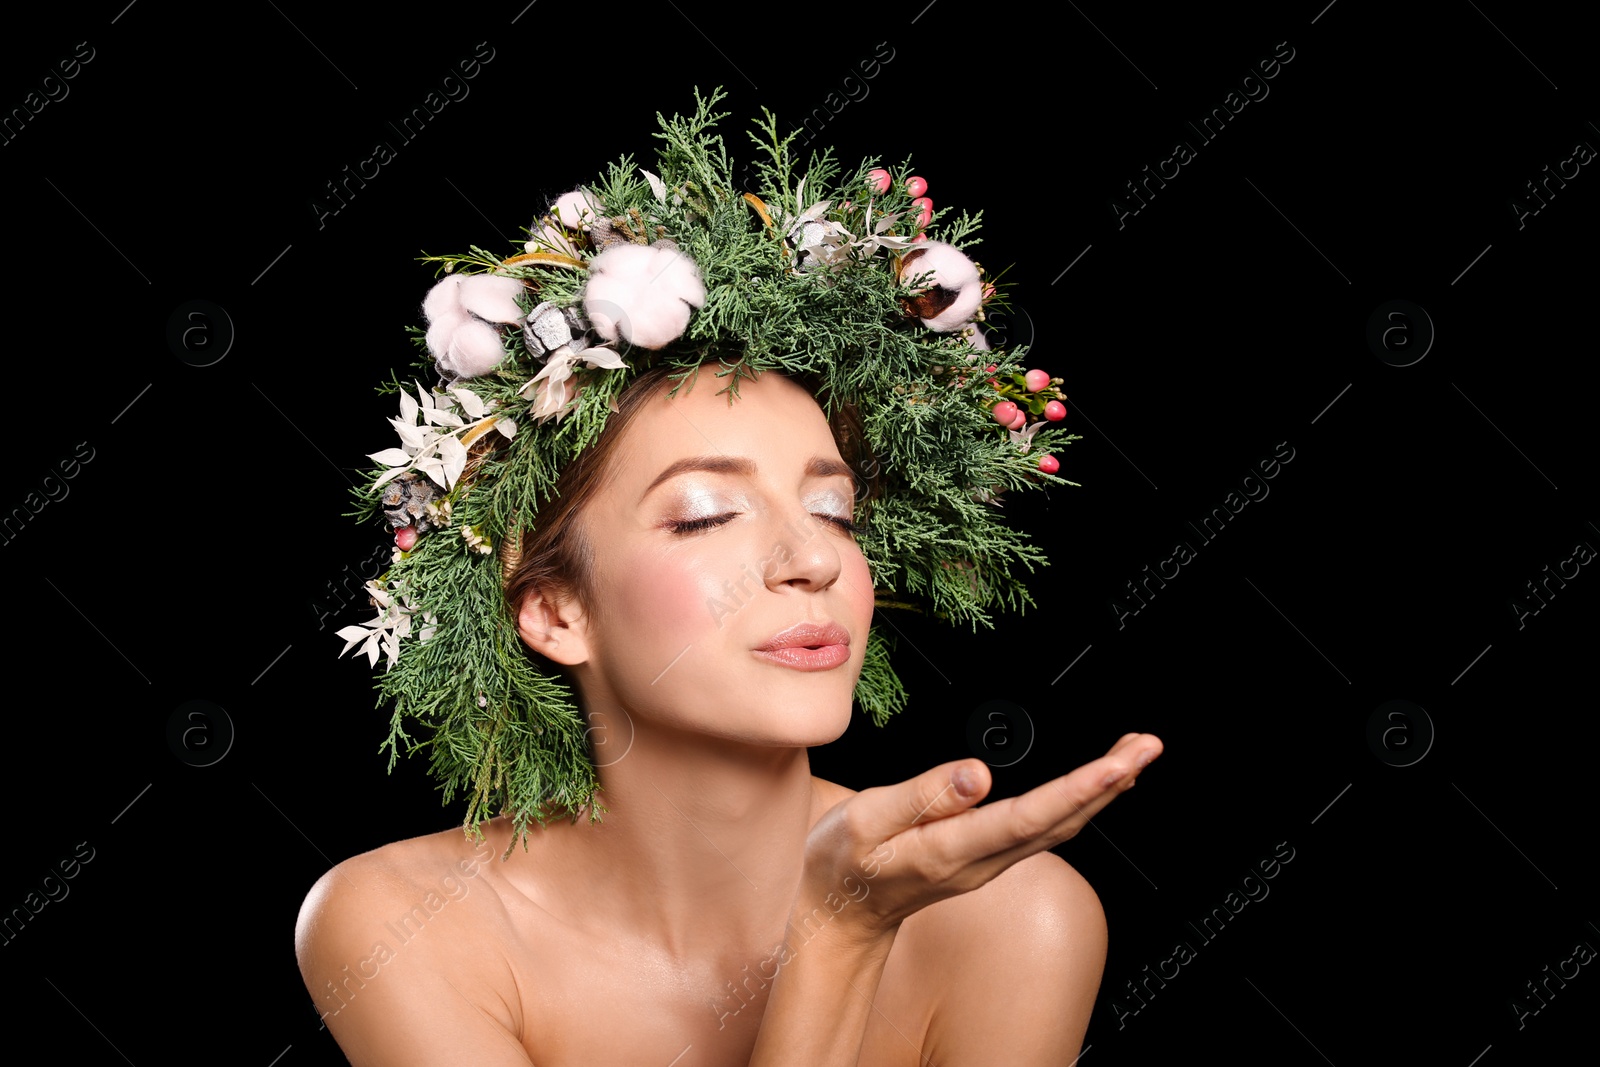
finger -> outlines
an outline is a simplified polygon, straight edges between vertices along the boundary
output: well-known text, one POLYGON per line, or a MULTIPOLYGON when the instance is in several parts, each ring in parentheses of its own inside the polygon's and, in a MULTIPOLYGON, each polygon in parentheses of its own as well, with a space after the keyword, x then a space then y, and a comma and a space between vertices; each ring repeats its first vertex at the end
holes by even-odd
POLYGON ((1043 851, 1076 835, 1097 814, 1122 792, 1133 786, 1139 772, 1163 751, 1160 740, 1150 735, 1133 735, 1118 742, 1107 755, 1017 797, 996 802, 947 823, 926 827, 922 832, 929 840, 929 845, 954 860, 963 857, 973 861, 990 858, 1004 859, 1006 865, 1034 852, 1043 851))
POLYGON ((902 783, 864 790, 849 801, 845 813, 858 837, 876 843, 886 840, 914 826, 936 822, 973 807, 987 794, 992 783, 988 768, 978 759, 966 759, 940 765, 902 783))

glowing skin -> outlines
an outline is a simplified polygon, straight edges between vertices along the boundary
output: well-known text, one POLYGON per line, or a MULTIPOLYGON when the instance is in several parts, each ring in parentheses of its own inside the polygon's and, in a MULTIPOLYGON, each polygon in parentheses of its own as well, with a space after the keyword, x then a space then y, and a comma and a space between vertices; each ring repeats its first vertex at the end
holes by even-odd
POLYGON ((619 444, 612 479, 581 516, 597 565, 593 585, 601 610, 573 616, 556 658, 570 667, 590 713, 626 713, 636 726, 648 722, 749 744, 805 747, 833 740, 846 728, 872 616, 873 596, 869 567, 850 530, 855 487, 816 401, 800 387, 775 373, 741 382, 737 401, 717 392, 725 383, 707 372, 675 397, 659 396, 638 413, 619 444), (848 636, 848 645, 825 649, 758 652, 775 634, 801 623, 838 625, 848 636))
POLYGON ((848 528, 853 490, 819 406, 804 390, 776 374, 743 383, 732 406, 708 369, 692 390, 649 400, 619 439, 612 477, 578 515, 593 551, 594 605, 527 595, 517 618, 524 641, 568 672, 583 700, 607 813, 602 821, 556 819, 515 848, 508 819, 489 820, 476 846, 455 829, 395 843, 342 862, 310 891, 295 931, 302 975, 324 1021, 354 1063, 383 1065, 456 1062, 493 1065, 689 1062, 707 1067, 920 1067, 1005 1063, 1010 1067, 1058 1067, 1078 1055, 1102 972, 1107 945, 1103 910, 1088 883, 1047 849, 1079 832, 1161 749, 1156 738, 1128 733, 1102 758, 1022 795, 978 806, 990 787, 987 769, 974 758, 944 764, 903 783, 856 792, 810 775, 807 746, 834 740, 848 725, 874 604, 868 565, 848 528), (787 631, 801 646, 761 651, 787 631))

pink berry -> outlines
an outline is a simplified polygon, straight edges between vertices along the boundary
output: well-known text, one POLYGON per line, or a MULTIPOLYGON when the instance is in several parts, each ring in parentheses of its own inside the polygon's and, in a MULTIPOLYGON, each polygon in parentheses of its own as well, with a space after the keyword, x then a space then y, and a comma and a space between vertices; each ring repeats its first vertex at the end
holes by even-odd
POLYGON ((914 243, 924 242, 928 239, 926 233, 919 232, 913 236, 912 241, 914 243))
POLYGON ((1027 420, 1027 416, 1025 411, 1019 409, 1015 418, 1009 423, 1007 429, 1015 431, 1020 430, 1025 427, 1027 420))
POLYGON ((1047 420, 1052 421, 1060 421, 1066 418, 1067 412, 1066 406, 1058 401, 1050 401, 1045 405, 1044 414, 1047 420))
POLYGON ((918 225, 925 228, 931 219, 933 211, 933 202, 928 197, 918 197, 912 201, 912 206, 918 209, 918 225))
POLYGON ((994 419, 1002 425, 1010 426, 1021 413, 1017 405, 1010 401, 1001 401, 994 405, 992 412, 994 419))
POLYGON ((918 176, 912 176, 906 180, 905 186, 908 193, 914 197, 921 197, 926 193, 928 186, 926 180, 918 176))
POLYGON ((869 172, 869 184, 880 194, 887 192, 891 186, 892 180, 890 173, 882 168, 875 168, 869 172))
POLYGON ((395 541, 398 548, 402 551, 409 551, 415 546, 419 534, 414 526, 408 525, 395 529, 395 541))
POLYGON ((1027 389, 1032 392, 1037 392, 1045 388, 1049 385, 1050 378, 1047 372, 1039 369, 1028 370, 1025 376, 1025 381, 1027 389))
POLYGON ((1041 457, 1038 463, 1038 469, 1043 472, 1049 474, 1056 474, 1060 467, 1059 461, 1052 455, 1046 455, 1041 457))

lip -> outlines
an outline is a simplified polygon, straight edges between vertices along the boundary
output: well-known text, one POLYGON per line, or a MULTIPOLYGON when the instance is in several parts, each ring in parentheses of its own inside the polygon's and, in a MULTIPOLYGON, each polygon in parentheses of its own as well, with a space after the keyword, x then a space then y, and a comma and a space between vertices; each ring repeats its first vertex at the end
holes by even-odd
POLYGON ((755 650, 760 651, 775 651, 781 649, 839 645, 848 647, 850 643, 849 632, 832 621, 821 623, 800 623, 781 631, 755 650))
POLYGON ((820 671, 833 669, 847 662, 850 657, 850 637, 847 631, 835 623, 802 623, 784 630, 753 651, 758 656, 777 665, 804 671, 820 671))

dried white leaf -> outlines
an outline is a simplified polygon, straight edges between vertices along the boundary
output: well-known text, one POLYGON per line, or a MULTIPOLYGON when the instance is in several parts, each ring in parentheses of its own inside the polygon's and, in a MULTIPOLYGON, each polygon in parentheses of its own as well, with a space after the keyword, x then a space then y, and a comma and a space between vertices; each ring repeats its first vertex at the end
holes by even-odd
POLYGON ((797 222, 797 224, 816 220, 826 211, 832 201, 824 200, 813 205, 802 213, 797 222))
POLYGON ((402 466, 410 463, 411 457, 405 450, 398 448, 390 448, 368 455, 371 459, 386 466, 402 466))
POLYGON ((415 424, 419 404, 403 387, 400 391, 401 418, 405 423, 415 424))
POLYGON ((452 487, 463 471, 468 458, 468 451, 457 438, 449 437, 441 440, 439 446, 439 454, 443 462, 443 469, 448 488, 452 487))
POLYGON ((346 643, 340 653, 341 657, 348 653, 357 643, 370 636, 372 631, 363 626, 357 625, 351 625, 342 628, 336 632, 336 636, 345 639, 346 643))
POLYGON ((462 410, 469 418, 478 419, 483 417, 487 409, 484 401, 466 387, 452 387, 449 391, 456 399, 462 410))
POLYGON ((513 439, 518 428, 516 423, 512 419, 503 417, 497 420, 495 424, 496 431, 509 440, 513 439))
POLYGON ((596 368, 607 369, 625 369, 626 365, 618 354, 609 348, 601 346, 587 349, 580 354, 579 358, 596 368))
POLYGON ((380 488, 389 481, 406 472, 407 467, 396 467, 386 472, 375 481, 373 487, 375 489, 380 488))
POLYGON ((429 434, 424 429, 413 424, 408 424, 398 419, 393 419, 391 422, 406 449, 414 453, 425 446, 429 434))
POLYGON ((647 170, 641 168, 641 172, 644 176, 650 185, 653 193, 658 202, 665 203, 666 195, 666 188, 663 181, 658 176, 647 170))
POLYGON ((463 423, 462 419, 453 412, 439 407, 425 409, 423 413, 427 422, 434 425, 441 425, 453 427, 461 427, 463 423))
POLYGON ((452 487, 445 474, 444 465, 440 460, 434 458, 418 464, 417 469, 442 488, 448 491, 452 487))

